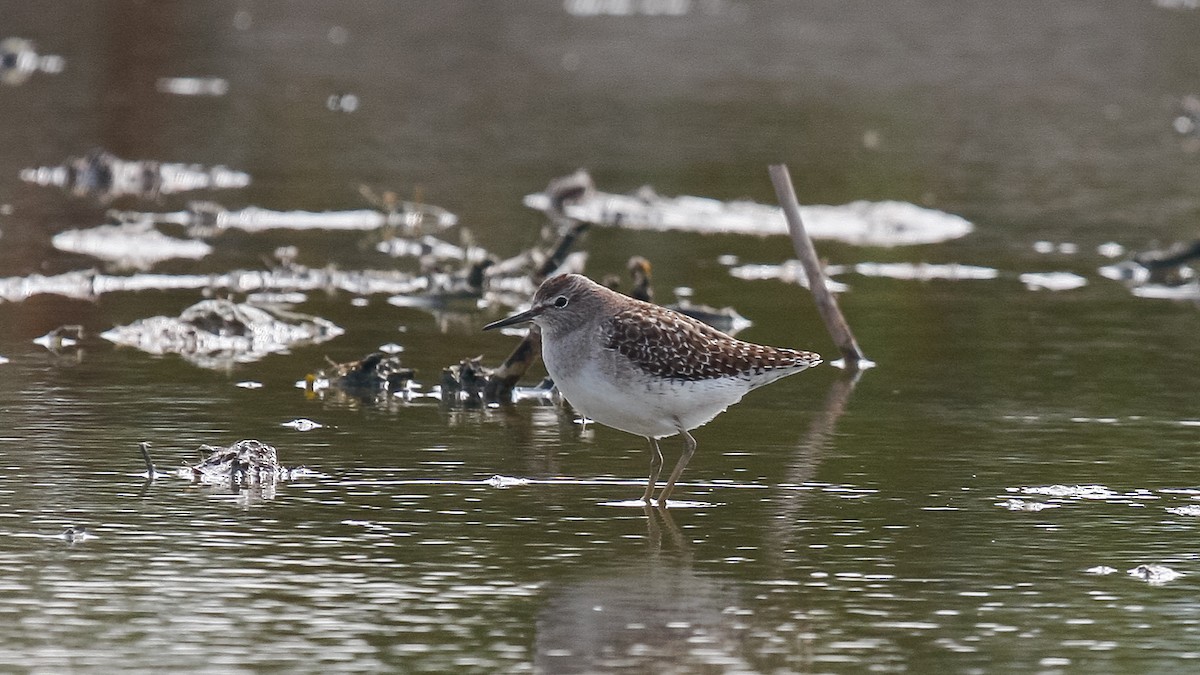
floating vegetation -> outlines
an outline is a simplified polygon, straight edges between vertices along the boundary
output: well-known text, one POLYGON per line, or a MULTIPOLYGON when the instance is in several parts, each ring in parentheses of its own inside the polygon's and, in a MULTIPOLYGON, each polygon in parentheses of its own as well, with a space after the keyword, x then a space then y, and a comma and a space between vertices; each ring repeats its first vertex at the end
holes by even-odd
POLYGON ((1012 511, 1022 511, 1035 512, 1050 508, 1059 508, 1061 505, 1035 501, 1030 501, 1019 499, 1009 499, 996 503, 996 506, 1012 511))
MULTIPOLYGON (((528 207, 550 213, 559 208, 566 217, 591 224, 660 231, 675 230, 708 233, 730 233, 760 235, 782 235, 788 232, 781 208, 743 200, 727 201, 691 196, 667 197, 658 195, 651 188, 643 188, 630 196, 593 191, 556 204, 556 197, 550 190, 525 196, 524 203, 528 207)), ((972 232, 972 224, 961 217, 899 201, 858 201, 840 206, 804 206, 801 210, 806 230, 812 238, 842 241, 848 244, 886 247, 933 243, 960 238, 972 232)))
MULTIPOLYGON (((870 277, 882 277, 895 279, 927 281, 932 280, 991 280, 999 277, 999 271, 995 268, 955 263, 885 263, 863 262, 854 265, 850 270, 859 275, 870 277)), ((848 270, 842 267, 831 266, 828 270, 829 274, 836 275, 848 270)))
POLYGON ((486 484, 491 487, 502 489, 527 486, 531 483, 528 478, 504 476, 497 474, 486 480, 486 484))
MULTIPOLYGON (((577 17, 613 16, 684 16, 692 12, 700 3, 694 3, 689 0, 566 0, 563 5, 565 10, 569 15, 577 17)), ((719 2, 703 3, 706 10, 712 12, 719 2)))
POLYGON ((156 87, 159 92, 175 95, 186 96, 211 96, 216 97, 223 96, 228 92, 229 84, 224 78, 216 77, 161 77, 156 82, 156 87))
POLYGON ((435 260, 466 260, 468 256, 468 249, 442 240, 430 235, 426 235, 416 239, 392 238, 379 242, 376 246, 376 250, 392 257, 431 258, 435 260))
MULTIPOLYGON (((797 284, 808 289, 808 280, 802 263, 798 260, 789 260, 779 264, 748 264, 738 265, 729 269, 729 273, 736 278, 753 281, 762 280, 777 280, 787 283, 797 284)), ((834 280, 826 276, 826 286, 831 293, 842 293, 848 291, 850 287, 843 283, 834 280)), ((834 268, 835 270, 844 268, 834 268)))
POLYGON ((333 112, 352 113, 358 109, 360 101, 358 96, 352 93, 336 93, 330 95, 326 100, 326 105, 327 109, 333 112))
POLYGON ((228 368, 237 363, 254 362, 271 353, 284 353, 293 345, 322 343, 343 333, 341 328, 324 319, 225 300, 210 299, 199 302, 184 310, 179 317, 156 316, 105 331, 100 336, 118 345, 132 346, 155 355, 173 353, 196 365, 207 368, 228 368))
POLYGON ((282 481, 289 481, 318 475, 303 467, 287 468, 279 464, 276 448, 258 440, 244 439, 225 447, 219 447, 203 444, 198 449, 204 456, 199 462, 185 465, 168 474, 159 473, 150 458, 148 441, 140 443, 140 450, 147 468, 147 477, 152 480, 163 475, 173 475, 183 479, 211 485, 237 486, 271 484, 282 481))
POLYGON ((441 230, 457 224, 457 216, 440 207, 412 202, 397 202, 387 211, 368 209, 317 212, 301 211, 277 211, 255 207, 249 207, 231 211, 214 202, 197 201, 189 203, 187 210, 172 212, 112 211, 109 216, 120 222, 156 225, 177 225, 187 227, 191 236, 212 236, 224 230, 233 229, 249 232, 259 232, 271 230, 355 230, 368 231, 386 227, 397 228, 408 234, 428 229, 441 230))
POLYGON ((1087 285, 1087 279, 1079 275, 1067 272, 1049 272, 1047 273, 1024 273, 1019 276, 1019 280, 1025 285, 1028 290, 1041 290, 1060 291, 1077 289, 1087 285))
POLYGON ((129 195, 153 198, 158 196, 203 189, 230 189, 246 187, 251 182, 248 174, 221 166, 208 168, 194 164, 166 163, 153 160, 124 160, 105 150, 96 149, 83 156, 68 158, 63 165, 23 169, 19 176, 25 182, 62 188, 77 196, 90 196, 106 199, 129 195))
POLYGON ((1147 582, 1152 585, 1157 585, 1164 584, 1184 576, 1183 573, 1179 572, 1164 565, 1154 564, 1140 564, 1135 567, 1127 571, 1128 575, 1147 582))
POLYGON ((1064 242, 1056 243, 1044 240, 1034 242, 1033 247, 1034 251, 1041 254, 1050 254, 1055 252, 1065 255, 1073 255, 1077 254, 1079 249, 1078 245, 1072 242, 1064 242))
POLYGON ((53 55, 39 55, 33 42, 24 38, 12 37, 0 41, 0 83, 8 85, 19 85, 26 81, 32 74, 39 71, 49 74, 56 74, 62 72, 65 62, 61 56, 53 55))
POLYGON ((326 427, 325 425, 306 418, 300 418, 280 424, 281 426, 293 429, 300 432, 306 432, 326 427))
POLYGON ((85 526, 79 525, 67 526, 59 537, 69 544, 77 544, 95 538, 95 535, 91 534, 85 526))
POLYGON ((1029 486, 1018 488, 1022 494, 1030 494, 1061 498, 1103 500, 1107 500, 1117 497, 1119 493, 1103 485, 1092 484, 1080 485, 1072 485, 1057 484, 1046 486, 1029 486))
POLYGON ((90 256, 111 262, 123 267, 146 269, 163 260, 182 258, 191 259, 200 259, 212 253, 212 247, 203 241, 170 237, 149 226, 138 223, 125 223, 117 225, 104 225, 88 229, 69 230, 53 235, 52 244, 58 250, 90 256))
POLYGON ((1196 281, 1176 286, 1149 284, 1132 288, 1131 292, 1136 297, 1152 299, 1181 300, 1200 300, 1200 285, 1196 281))
POLYGON ((312 269, 294 265, 272 270, 239 270, 218 274, 190 274, 175 275, 144 273, 128 275, 108 275, 92 270, 74 271, 52 276, 36 274, 23 277, 0 278, 0 301, 21 302, 35 295, 50 294, 76 299, 93 300, 107 293, 152 290, 200 290, 244 293, 269 292, 343 291, 359 295, 380 293, 395 294, 412 294, 424 290, 428 285, 426 280, 399 271, 344 271, 333 269, 312 269))

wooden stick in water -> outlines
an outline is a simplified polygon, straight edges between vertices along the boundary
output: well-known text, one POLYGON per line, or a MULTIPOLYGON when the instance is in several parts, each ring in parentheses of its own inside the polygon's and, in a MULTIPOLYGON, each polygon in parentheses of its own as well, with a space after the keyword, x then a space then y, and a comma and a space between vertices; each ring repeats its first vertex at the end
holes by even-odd
POLYGON ((147 468, 147 475, 148 479, 153 480, 155 477, 155 468, 152 462, 149 452, 150 443, 142 441, 139 445, 141 453, 147 468))
POLYGON ((854 370, 870 365, 870 361, 866 358, 853 335, 838 305, 836 298, 827 288, 826 279, 815 250, 801 220, 800 209, 788 168, 782 164, 769 166, 769 172, 779 201, 784 213, 795 251, 804 268, 815 303, 831 337, 841 352, 847 369, 854 370))

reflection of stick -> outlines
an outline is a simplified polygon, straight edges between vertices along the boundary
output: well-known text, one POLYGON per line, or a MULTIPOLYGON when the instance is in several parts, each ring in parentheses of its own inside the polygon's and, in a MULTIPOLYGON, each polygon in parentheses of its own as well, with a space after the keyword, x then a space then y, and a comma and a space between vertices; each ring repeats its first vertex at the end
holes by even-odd
POLYGON ((138 445, 147 468, 147 475, 149 479, 153 480, 155 476, 155 468, 150 457, 149 450, 150 442, 142 442, 138 445))
POLYGON ((786 469, 784 481, 789 484, 788 488, 780 490, 777 496, 777 506, 771 522, 776 524, 772 529, 767 548, 768 558, 776 564, 782 564, 787 558, 789 552, 795 550, 794 543, 797 536, 797 527, 804 505, 804 486, 815 479, 822 454, 828 447, 835 434, 838 422, 845 412, 853 390, 864 371, 855 370, 835 379, 830 385, 821 410, 813 417, 806 432, 797 444, 797 452, 794 459, 786 469))
POLYGON ((814 247, 802 223, 798 202, 787 165, 770 165, 769 171, 777 196, 785 215, 795 251, 804 268, 815 303, 831 337, 841 352, 848 369, 857 370, 860 363, 868 361, 854 337, 833 295, 826 286, 826 281, 814 247))

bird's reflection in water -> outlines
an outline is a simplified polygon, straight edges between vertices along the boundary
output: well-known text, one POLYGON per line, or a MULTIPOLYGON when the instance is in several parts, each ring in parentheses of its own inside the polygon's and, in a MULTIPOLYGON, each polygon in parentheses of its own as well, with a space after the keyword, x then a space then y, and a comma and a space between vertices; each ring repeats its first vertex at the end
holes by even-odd
POLYGON ((682 532, 675 522, 670 510, 664 507, 647 503, 642 507, 647 519, 647 541, 651 554, 658 554, 662 552, 664 530, 666 534, 669 547, 668 552, 675 553, 678 560, 691 562, 691 552, 682 532))
POLYGON ((664 669, 679 672, 694 672, 704 670, 752 670, 744 626, 733 616, 742 603, 737 587, 712 576, 697 573, 663 558, 623 567, 608 568, 586 578, 550 587, 536 621, 535 672, 582 673, 625 671, 651 672, 664 669))
MULTIPOLYGON (((536 623, 535 668, 536 672, 573 673, 628 671, 716 672, 773 670, 779 668, 808 670, 805 663, 811 654, 811 645, 789 644, 787 665, 768 654, 767 642, 792 639, 804 642, 812 639, 811 631, 799 629, 794 616, 779 623, 756 614, 754 599, 740 582, 693 570, 693 548, 674 518, 686 518, 687 512, 645 504, 648 554, 643 561, 591 570, 586 577, 549 586, 536 623), (779 633, 782 626, 794 626, 787 636, 779 633)), ((784 482, 792 486, 813 481, 822 450, 828 445, 860 374, 851 374, 833 381, 823 407, 799 442, 796 460, 788 467, 784 482)), ((784 525, 766 546, 773 564, 787 564, 786 551, 797 535, 792 526, 803 506, 802 492, 786 489, 775 502, 776 522, 784 525)))

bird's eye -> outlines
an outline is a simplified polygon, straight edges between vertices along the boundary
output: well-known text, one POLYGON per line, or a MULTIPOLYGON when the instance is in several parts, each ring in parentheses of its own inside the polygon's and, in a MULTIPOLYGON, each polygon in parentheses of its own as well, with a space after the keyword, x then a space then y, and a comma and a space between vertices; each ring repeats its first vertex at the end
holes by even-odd
POLYGON ((563 308, 568 305, 569 299, 565 296, 558 296, 553 303, 556 308, 563 308))

